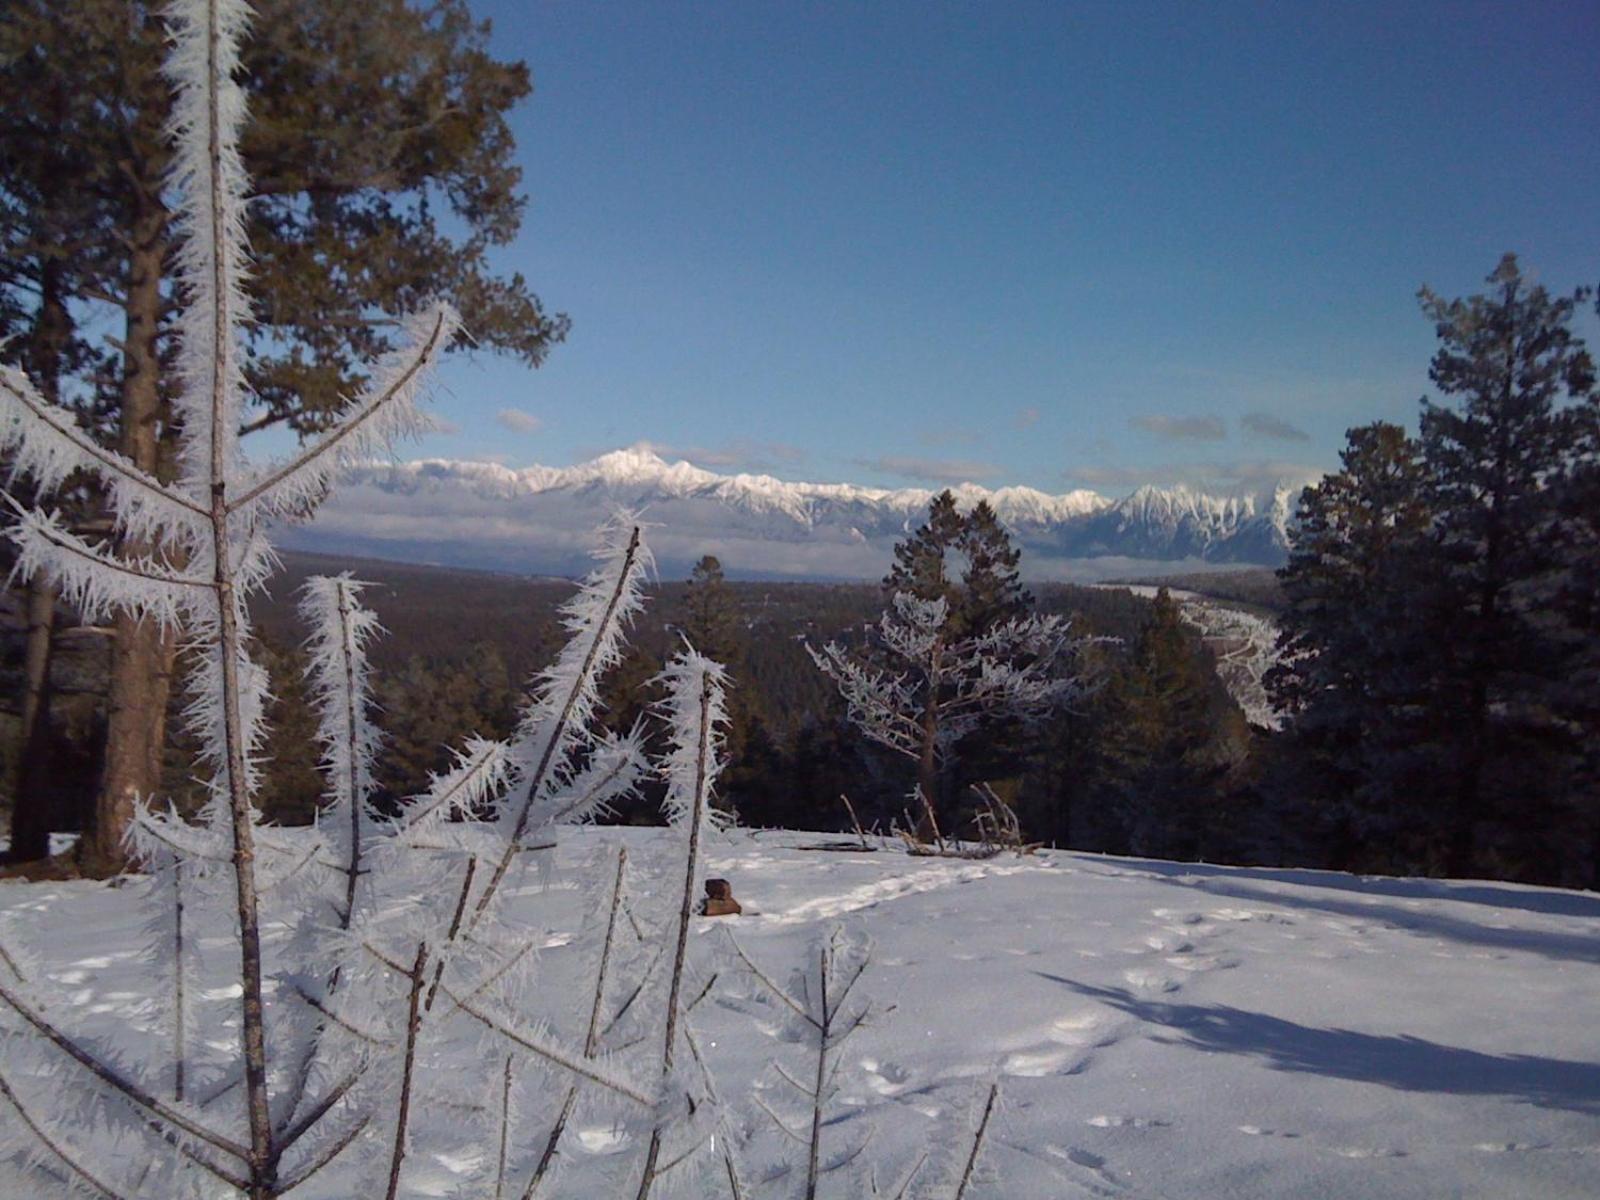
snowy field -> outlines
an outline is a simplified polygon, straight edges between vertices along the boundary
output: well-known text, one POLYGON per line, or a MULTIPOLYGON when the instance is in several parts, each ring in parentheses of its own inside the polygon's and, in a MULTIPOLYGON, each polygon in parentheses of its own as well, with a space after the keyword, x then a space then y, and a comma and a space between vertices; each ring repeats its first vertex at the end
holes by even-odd
MULTIPOLYGON (((1587 1197, 1600 1192, 1600 896, 1504 884, 1397 880, 1289 870, 1253 870, 1059 853, 976 862, 800 850, 807 834, 735 832, 717 843, 709 873, 730 879, 745 916, 695 922, 695 952, 708 962, 729 927, 752 958, 783 981, 818 934, 837 921, 866 929, 877 947, 863 984, 879 1014, 846 1045, 842 1100, 827 1143, 841 1150, 872 1128, 867 1158, 903 1172, 950 1114, 964 1110, 995 1071, 1005 1100, 979 1197, 1587 1197)), ((0 885, 0 919, 38 955, 80 1018, 138 1055, 141 918, 126 889, 77 882, 0 885)), ((568 834, 554 861, 529 868, 513 902, 541 950, 548 994, 572 993, 590 966, 566 946, 583 917, 575 872, 603 844, 625 843, 641 862, 668 852, 662 830, 581 829, 568 834)), ((765 1122, 751 1101, 773 1082, 768 1059, 792 1053, 717 990, 693 1015, 722 1092, 758 1130, 765 1122)), ((592 1121, 565 1143, 570 1160, 554 1195, 599 1197, 604 1168, 638 1152, 592 1121)), ((410 1194, 458 1196, 466 1161, 438 1152, 407 1163, 410 1194)), ((842 1175, 823 1194, 859 1195, 842 1175)), ((317 1198, 341 1195, 331 1174, 317 1198)), ((22 1194, 0 1174, 0 1196, 22 1194)))

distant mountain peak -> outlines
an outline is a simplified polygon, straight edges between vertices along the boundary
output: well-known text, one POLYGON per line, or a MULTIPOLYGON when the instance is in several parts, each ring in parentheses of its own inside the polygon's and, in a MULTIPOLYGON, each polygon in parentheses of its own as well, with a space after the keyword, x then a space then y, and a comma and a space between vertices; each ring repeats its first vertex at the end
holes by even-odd
MULTIPOLYGON (((722 474, 681 460, 670 461, 645 442, 570 466, 510 468, 490 463, 435 459, 359 466, 314 523, 289 539, 299 547, 547 574, 583 570, 589 532, 617 507, 645 510, 662 573, 680 575, 704 553, 716 554, 732 573, 800 578, 879 578, 888 568, 894 543, 919 522, 937 489, 794 482, 758 474, 722 474)), ((1054 494, 1023 486, 988 488, 968 482, 950 489, 963 511, 986 499, 1023 548, 1024 572, 1034 577, 1083 576, 1087 559, 1280 563, 1286 550, 1287 488, 1268 498, 1208 495, 1188 487, 1142 487, 1118 502, 1086 489, 1054 494)))

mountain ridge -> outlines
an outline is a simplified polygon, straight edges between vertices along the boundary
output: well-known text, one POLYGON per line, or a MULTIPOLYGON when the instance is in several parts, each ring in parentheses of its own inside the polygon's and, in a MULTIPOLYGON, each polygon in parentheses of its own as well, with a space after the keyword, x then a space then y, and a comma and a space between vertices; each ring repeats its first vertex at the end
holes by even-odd
MULTIPOLYGON (((289 546, 539 573, 571 573, 582 569, 593 528, 615 509, 643 510, 663 572, 678 574, 706 552, 720 557, 732 574, 794 578, 877 578, 886 570, 892 545, 919 523, 937 489, 786 481, 764 474, 722 474, 682 461, 670 462, 645 446, 633 446, 567 467, 509 467, 492 463, 434 458, 358 465, 312 524, 290 534, 289 546)), ((1284 559, 1295 488, 1285 481, 1267 493, 1218 497, 1186 487, 1143 487, 1117 501, 1085 488, 1056 495, 1020 485, 992 489, 965 482, 949 488, 963 511, 985 499, 1024 549, 1024 572, 1035 578, 1090 578, 1153 563, 1279 565, 1284 559)))

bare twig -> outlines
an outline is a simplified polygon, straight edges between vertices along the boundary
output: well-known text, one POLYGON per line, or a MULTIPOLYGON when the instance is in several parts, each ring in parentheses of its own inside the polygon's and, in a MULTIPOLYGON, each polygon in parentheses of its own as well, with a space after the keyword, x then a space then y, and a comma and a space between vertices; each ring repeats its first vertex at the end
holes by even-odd
POLYGON ((963 1200, 974 1174, 985 1140, 988 1128, 995 1109, 999 1092, 999 1082, 994 1080, 990 1085, 980 1119, 974 1134, 972 1146, 959 1182, 952 1200, 963 1200))
POLYGON ((854 808, 847 794, 841 793, 840 798, 844 805, 863 849, 871 849, 854 808))

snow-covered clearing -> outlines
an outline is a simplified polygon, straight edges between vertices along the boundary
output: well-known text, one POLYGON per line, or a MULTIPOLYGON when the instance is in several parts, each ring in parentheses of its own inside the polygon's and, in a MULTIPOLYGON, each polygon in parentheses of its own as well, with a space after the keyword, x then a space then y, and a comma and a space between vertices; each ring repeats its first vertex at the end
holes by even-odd
MULTIPOLYGON (((846 1045, 840 1116, 827 1135, 840 1150, 871 1125, 870 1159, 904 1169, 953 1107, 969 1105, 983 1078, 998 1070, 1006 1109, 989 1151, 981 1197, 1593 1197, 1600 1174, 1600 1056, 1594 1026, 1600 989, 1600 896, 1502 884, 1365 878, 1309 871, 1237 869, 1055 852, 977 862, 796 849, 816 835, 735 832, 716 842, 708 873, 730 879, 745 916, 695 922, 694 950, 708 962, 724 928, 776 979, 785 979, 821 930, 839 921, 864 927, 877 945, 863 985, 879 1015, 846 1045)), ((137 1056, 147 983, 134 881, 119 889, 89 882, 0 885, 0 922, 41 959, 78 1019, 137 1056)), ((529 864, 510 902, 542 949, 540 992, 558 1023, 579 1006, 589 965, 571 944, 583 915, 577 872, 601 844, 625 843, 636 860, 666 864, 676 852, 661 830, 592 829, 568 832, 552 863, 529 864)), ((761 1129, 752 1101, 769 1059, 785 1050, 719 992, 693 1013, 722 1095, 761 1129)), ((639 1150, 589 1123, 564 1145, 573 1162, 554 1193, 571 1198, 611 1195, 604 1169, 639 1150)), ((408 1164, 410 1194, 454 1195, 467 1159, 438 1154, 408 1164)), ((342 1196, 331 1171, 311 1196, 342 1196)), ((852 1195, 842 1175, 825 1184, 824 1195, 852 1195)), ((0 1169, 0 1196, 20 1193, 0 1169)))

